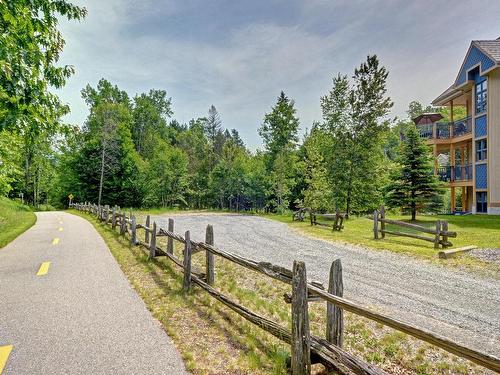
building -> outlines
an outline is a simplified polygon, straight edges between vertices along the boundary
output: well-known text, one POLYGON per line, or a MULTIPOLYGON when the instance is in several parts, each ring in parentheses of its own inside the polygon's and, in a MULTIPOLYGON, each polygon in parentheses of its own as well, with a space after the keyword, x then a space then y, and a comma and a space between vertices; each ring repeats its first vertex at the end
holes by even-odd
POLYGON ((454 83, 431 103, 436 106, 448 106, 450 110, 450 121, 444 123, 442 115, 435 113, 428 113, 414 119, 422 137, 427 138, 428 145, 432 146, 436 162, 436 172, 451 190, 451 206, 453 212, 457 211, 477 213, 500 214, 500 38, 493 40, 472 41, 454 83), (455 118, 458 112, 463 114, 464 118, 455 118), (459 194, 462 199, 457 199, 459 194))

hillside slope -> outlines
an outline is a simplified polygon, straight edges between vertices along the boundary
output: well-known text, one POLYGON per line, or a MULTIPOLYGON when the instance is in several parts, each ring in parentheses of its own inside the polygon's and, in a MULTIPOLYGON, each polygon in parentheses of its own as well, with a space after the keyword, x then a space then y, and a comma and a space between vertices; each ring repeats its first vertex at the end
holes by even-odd
POLYGON ((0 249, 10 242, 33 225, 36 221, 36 217, 32 210, 29 207, 4 197, 0 197, 0 249))

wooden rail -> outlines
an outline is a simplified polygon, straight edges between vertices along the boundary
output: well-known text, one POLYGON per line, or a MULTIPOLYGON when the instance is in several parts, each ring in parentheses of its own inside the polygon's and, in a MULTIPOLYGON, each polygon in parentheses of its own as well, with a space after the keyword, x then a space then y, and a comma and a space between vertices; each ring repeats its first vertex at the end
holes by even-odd
MULTIPOLYGON (((279 339, 291 345, 291 365, 293 374, 309 374, 311 363, 320 362, 329 368, 343 374, 386 374, 382 370, 353 356, 342 349, 343 335, 343 310, 347 311, 388 326, 422 340, 494 371, 500 372, 500 359, 492 355, 484 353, 457 343, 445 337, 374 311, 343 297, 341 260, 335 260, 332 264, 328 291, 318 282, 307 282, 305 263, 295 262, 292 270, 265 262, 259 262, 216 248, 213 244, 213 227, 207 227, 206 242, 197 243, 191 240, 189 231, 183 236, 173 233, 174 222, 169 220, 169 229, 156 228, 156 222, 151 226, 149 216, 145 225, 135 223, 135 216, 118 213, 119 208, 114 208, 111 216, 109 208, 102 209, 94 205, 73 203, 71 207, 94 214, 101 220, 113 226, 113 218, 129 225, 131 233, 127 230, 122 234, 129 233, 131 238, 137 238, 136 228, 145 229, 145 241, 137 240, 134 244, 143 246, 151 253, 152 241, 159 234, 184 244, 184 259, 180 260, 168 250, 164 251, 154 244, 155 257, 165 256, 174 262, 184 273, 183 290, 187 293, 194 284, 249 321, 270 333, 279 339), (208 254, 216 255, 249 269, 263 274, 292 286, 292 294, 290 300, 292 307, 292 333, 278 324, 256 314, 217 291, 212 285, 215 276, 213 259, 209 260, 208 254), (310 335, 308 320, 308 303, 312 300, 311 296, 316 296, 327 303, 327 325, 326 340, 310 335), (191 259, 194 249, 204 250, 207 257, 205 274, 191 268, 191 259)), ((453 237, 453 232, 448 232, 446 226, 441 235, 453 237)))
POLYGON ((310 218, 311 226, 316 225, 328 227, 332 227, 332 231, 340 231, 344 228, 343 224, 346 216, 345 213, 341 213, 337 211, 336 213, 328 213, 324 214, 312 212, 310 212, 310 218), (333 224, 329 224, 322 222, 318 221, 318 217, 319 218, 325 219, 329 221, 333 221, 333 224))
POLYGON ((380 210, 375 210, 373 217, 374 228, 373 229, 375 239, 384 238, 386 234, 412 238, 429 242, 434 243, 434 247, 438 249, 440 245, 444 248, 452 246, 452 243, 447 239, 451 237, 456 238, 458 233, 454 232, 448 231, 448 223, 443 220, 436 220, 435 229, 429 228, 419 225, 396 220, 388 219, 385 216, 385 210, 384 206, 381 206, 380 210), (431 237, 418 234, 386 229, 386 224, 397 226, 432 235, 431 237))

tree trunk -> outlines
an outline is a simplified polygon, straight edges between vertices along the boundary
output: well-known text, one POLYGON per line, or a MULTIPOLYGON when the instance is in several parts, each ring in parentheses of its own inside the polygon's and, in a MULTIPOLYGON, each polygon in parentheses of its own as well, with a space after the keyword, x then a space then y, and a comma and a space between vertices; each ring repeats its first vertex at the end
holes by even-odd
POLYGON ((101 204, 102 193, 103 185, 104 170, 105 152, 105 143, 103 140, 102 145, 101 163, 101 167, 100 182, 99 187, 98 206, 102 205, 101 204))
POLYGON ((415 193, 413 190, 411 196, 412 196, 411 211, 412 219, 410 220, 415 221, 416 219, 416 208, 415 197, 415 193))

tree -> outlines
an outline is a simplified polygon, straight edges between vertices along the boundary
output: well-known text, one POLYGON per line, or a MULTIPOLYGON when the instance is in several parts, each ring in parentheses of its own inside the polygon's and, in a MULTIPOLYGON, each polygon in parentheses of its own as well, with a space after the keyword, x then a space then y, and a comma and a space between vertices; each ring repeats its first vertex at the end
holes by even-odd
POLYGON ((22 157, 21 147, 22 147, 22 138, 17 134, 5 130, 0 132, 0 196, 6 195, 13 189, 13 185, 17 180, 21 179, 22 173, 21 163, 22 157))
POLYGON ((310 134, 305 141, 304 146, 306 155, 305 162, 305 177, 306 187, 303 191, 303 206, 310 208, 315 211, 330 211, 333 207, 333 196, 324 160, 321 151, 321 146, 322 138, 326 135, 319 127, 314 126, 310 134))
POLYGON ((222 127, 222 123, 220 117, 220 115, 214 105, 211 105, 209 109, 208 114, 205 125, 205 132, 209 140, 214 144, 215 144, 217 136, 221 131, 222 127))
POLYGON ((401 166, 391 176, 391 181, 386 190, 386 196, 385 201, 389 207, 399 207, 405 212, 411 212, 412 221, 416 220, 416 212, 437 212, 443 205, 442 195, 443 191, 441 183, 434 174, 432 157, 428 148, 424 142, 420 137, 418 131, 415 126, 408 127, 408 129, 402 144, 401 157, 399 161, 401 166))
POLYGON ((68 107, 62 104, 57 96, 50 91, 50 87, 59 88, 65 85, 66 81, 74 72, 74 68, 68 65, 60 67, 56 65, 64 46, 64 39, 57 28, 59 16, 72 20, 82 20, 86 14, 86 9, 72 4, 64 0, 41 0, 37 1, 19 0, 0 1, 0 130, 7 129, 20 131, 29 126, 41 129, 56 129, 61 116, 68 111, 68 107))
POLYGON ((346 213, 368 211, 379 204, 381 200, 381 192, 385 162, 382 139, 388 128, 386 117, 393 103, 386 95, 387 90, 386 85, 388 74, 387 68, 380 66, 376 56, 368 56, 366 61, 361 64, 359 68, 355 69, 352 86, 346 76, 338 75, 333 81, 333 88, 321 101, 325 128, 330 131, 334 140, 327 160, 332 166, 329 172, 336 201, 338 205, 345 208, 346 213))
POLYGON ((294 149, 298 140, 297 134, 299 125, 299 121, 296 115, 296 110, 294 106, 294 101, 288 98, 282 90, 276 104, 269 113, 265 115, 264 120, 259 130, 259 134, 263 139, 266 150, 271 154, 271 162, 274 162, 275 157, 280 151, 294 149))
POLYGON ((171 108, 171 98, 167 98, 166 90, 150 90, 148 94, 143 93, 134 97, 133 102, 134 102, 132 135, 136 149, 142 157, 147 158, 151 157, 155 147, 157 147, 159 140, 163 139, 166 140, 169 138, 167 120, 172 116, 173 112, 171 108))

